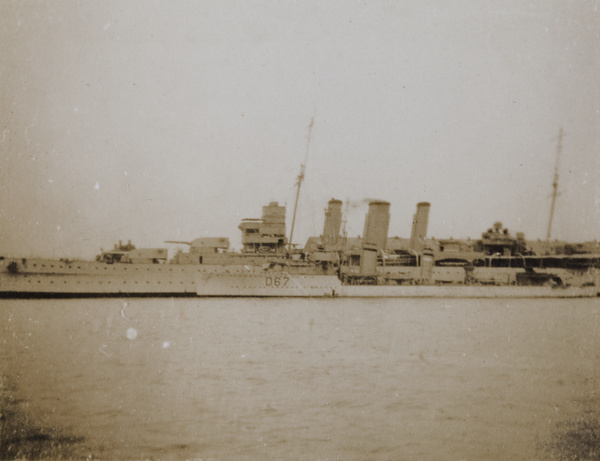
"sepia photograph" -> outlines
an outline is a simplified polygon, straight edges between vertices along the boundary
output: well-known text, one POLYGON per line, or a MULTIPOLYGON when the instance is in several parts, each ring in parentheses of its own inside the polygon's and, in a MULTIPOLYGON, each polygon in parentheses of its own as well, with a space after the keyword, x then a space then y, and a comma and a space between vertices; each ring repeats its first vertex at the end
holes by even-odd
POLYGON ((0 443, 0 460, 184 460, 207 461, 302 460, 313 461, 470 460, 586 461, 600 459, 600 147, 600 0, 396 0, 249 0, 56 0, 52 2, 0 0, 0 443))

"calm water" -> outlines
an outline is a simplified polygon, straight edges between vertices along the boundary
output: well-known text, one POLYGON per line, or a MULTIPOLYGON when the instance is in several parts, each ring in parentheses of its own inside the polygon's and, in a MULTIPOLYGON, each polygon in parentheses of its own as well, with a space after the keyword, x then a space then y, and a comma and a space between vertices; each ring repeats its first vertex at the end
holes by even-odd
POLYGON ((562 426, 596 412, 600 360, 598 331, 600 300, 500 300, 182 299, 98 300, 0 301, 0 372, 5 385, 42 424, 62 429, 82 439, 80 451, 101 459, 305 460, 406 460, 421 459, 482 460, 548 459, 546 449, 562 426))

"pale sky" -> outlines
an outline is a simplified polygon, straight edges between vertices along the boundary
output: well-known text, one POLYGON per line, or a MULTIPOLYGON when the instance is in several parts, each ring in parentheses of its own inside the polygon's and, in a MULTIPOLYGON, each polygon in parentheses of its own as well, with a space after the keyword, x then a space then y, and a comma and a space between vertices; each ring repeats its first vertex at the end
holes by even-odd
POLYGON ((565 132, 559 166, 559 190, 551 237, 576 241, 600 239, 600 1, 523 0, 287 1, 16 1, 0 0, 0 103, 2 127, 0 141, 0 256, 91 257, 120 240, 131 240, 139 247, 169 247, 164 240, 190 240, 203 236, 226 236, 239 248, 240 219, 261 217, 262 206, 273 200, 287 205, 288 236, 294 200, 294 185, 308 147, 305 183, 302 187, 294 243, 304 244, 308 237, 322 233, 324 208, 331 197, 346 201, 348 235, 362 234, 367 197, 391 201, 390 236, 408 237, 417 201, 430 201, 429 235, 440 238, 478 238, 495 220, 531 239, 546 238, 559 129, 565 132), (308 146, 308 126, 314 114, 313 138, 308 146))

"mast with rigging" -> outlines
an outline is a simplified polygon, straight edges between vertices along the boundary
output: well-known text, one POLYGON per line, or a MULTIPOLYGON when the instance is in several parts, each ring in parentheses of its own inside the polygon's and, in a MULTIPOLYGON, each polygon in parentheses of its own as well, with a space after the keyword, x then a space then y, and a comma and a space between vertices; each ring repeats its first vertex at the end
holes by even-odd
POLYGON ((295 202, 292 221, 288 246, 288 253, 291 252, 292 247, 293 243, 292 242, 294 230, 299 197, 301 185, 304 179, 305 169, 308 158, 309 149, 310 145, 312 129, 314 124, 314 114, 308 128, 308 139, 306 149, 304 162, 301 166, 300 174, 298 175, 296 184, 297 188, 296 193, 295 202))
POLYGON ((559 133, 558 140, 557 154, 556 159, 554 175, 552 186, 553 188, 549 220, 547 232, 547 240, 549 243, 551 236, 551 231, 553 218, 555 207, 556 200, 558 193, 558 182, 559 174, 558 176, 559 161, 562 149, 563 129, 561 128, 559 133))

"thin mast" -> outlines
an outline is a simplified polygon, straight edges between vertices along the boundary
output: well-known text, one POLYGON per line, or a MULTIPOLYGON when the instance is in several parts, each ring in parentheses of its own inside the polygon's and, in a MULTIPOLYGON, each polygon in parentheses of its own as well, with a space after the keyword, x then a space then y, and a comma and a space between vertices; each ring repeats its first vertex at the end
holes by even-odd
POLYGON ((296 193, 294 209, 289 241, 288 246, 288 252, 291 252, 293 235, 298 204, 301 185, 304 179, 305 169, 308 157, 309 150, 312 130, 314 122, 314 114, 309 125, 308 138, 305 155, 305 159, 303 164, 301 164, 301 169, 300 173, 297 178, 297 184, 296 182, 297 189, 296 193))
POLYGON ((558 174, 559 160, 562 149, 563 130, 561 127, 558 138, 558 143, 556 160, 554 176, 552 185, 553 189, 549 220, 547 234, 547 240, 549 243, 551 236, 551 230, 556 200, 558 193, 558 180, 559 176, 558 174))

